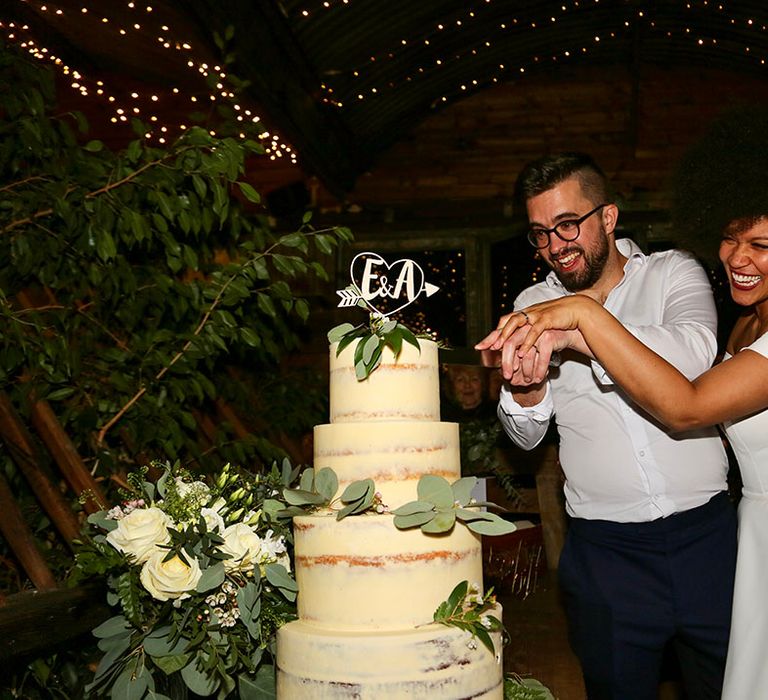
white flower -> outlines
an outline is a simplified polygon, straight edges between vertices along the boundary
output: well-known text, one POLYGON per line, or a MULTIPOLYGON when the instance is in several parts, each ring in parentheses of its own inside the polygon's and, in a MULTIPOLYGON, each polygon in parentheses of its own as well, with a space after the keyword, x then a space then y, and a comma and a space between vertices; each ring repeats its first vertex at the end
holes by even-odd
POLYGON ((197 559, 190 559, 190 565, 186 564, 178 555, 165 562, 163 560, 168 553, 163 550, 157 550, 146 562, 142 568, 140 575, 140 579, 145 588, 155 599, 163 601, 186 598, 190 597, 188 592, 195 588, 202 575, 197 559))
POLYGON ((225 523, 218 511, 211 508, 202 508, 200 514, 204 520, 209 531, 217 531, 221 534, 225 529, 225 523))
POLYGON ((194 500, 200 503, 206 502, 210 494, 210 489, 205 483, 200 481, 186 482, 180 477, 175 478, 177 494, 184 500, 194 500))
POLYGON ((106 537, 107 541, 119 551, 134 557, 137 563, 144 563, 157 549, 158 545, 167 543, 171 540, 167 529, 175 525, 168 515, 155 506, 144 509, 140 508, 132 511, 119 520, 116 528, 108 533, 106 537))
POLYGON ((275 538, 271 529, 266 533, 262 542, 262 551, 263 555, 272 559, 277 559, 278 555, 286 553, 287 549, 285 541, 283 537, 275 538))
POLYGON ((262 540, 249 526, 243 523, 236 523, 226 528, 222 534, 224 541, 220 548, 225 553, 231 555, 230 559, 223 560, 226 571, 247 571, 260 562, 262 540))

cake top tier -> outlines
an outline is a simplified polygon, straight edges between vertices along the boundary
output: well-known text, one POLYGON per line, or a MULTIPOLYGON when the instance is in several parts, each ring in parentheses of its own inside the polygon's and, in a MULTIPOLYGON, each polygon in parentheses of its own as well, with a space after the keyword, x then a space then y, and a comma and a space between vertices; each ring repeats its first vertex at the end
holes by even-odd
POLYGON ((354 356, 358 341, 348 345, 337 357, 337 342, 330 346, 330 423, 343 422, 393 421, 440 421, 438 357, 437 345, 434 341, 419 339, 419 349, 408 343, 403 343, 397 359, 389 346, 384 349, 380 365, 366 378, 359 381, 355 375, 354 356))

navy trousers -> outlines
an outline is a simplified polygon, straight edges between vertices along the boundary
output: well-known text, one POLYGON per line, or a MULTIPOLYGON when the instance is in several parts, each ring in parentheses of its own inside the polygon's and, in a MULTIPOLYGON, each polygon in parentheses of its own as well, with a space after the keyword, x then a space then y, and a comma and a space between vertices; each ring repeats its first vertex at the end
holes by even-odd
POLYGON ((581 663, 589 700, 656 700, 663 652, 668 641, 674 640, 689 700, 720 699, 729 632, 736 553, 736 512, 726 494, 722 492, 700 507, 648 523, 618 523, 572 518, 559 565, 559 577, 568 619, 571 644, 581 663))

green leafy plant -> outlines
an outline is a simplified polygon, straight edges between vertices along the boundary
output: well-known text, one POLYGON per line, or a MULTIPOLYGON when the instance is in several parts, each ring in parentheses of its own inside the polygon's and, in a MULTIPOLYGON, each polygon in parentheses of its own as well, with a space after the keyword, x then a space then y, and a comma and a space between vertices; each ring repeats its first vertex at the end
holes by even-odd
POLYGON ((555 698, 549 689, 536 679, 530 678, 523 678, 516 674, 508 674, 504 680, 504 700, 555 700, 555 698))
MULTIPOLYGON (((77 114, 54 115, 53 75, 11 48, 0 43, 0 82, 16 88, 0 92, 0 341, 0 384, 23 416, 31 398, 48 400, 74 445, 99 478, 141 463, 140 454, 199 464, 212 470, 225 461, 268 464, 286 454, 278 439, 283 427, 272 422, 272 396, 260 399, 258 381, 247 399, 237 389, 246 374, 281 376, 277 363, 283 354, 299 346, 300 330, 309 315, 309 303, 295 288, 310 289, 310 280, 325 281, 333 264, 328 255, 352 236, 346 228, 315 229, 308 212, 297 230, 279 233, 270 223, 259 194, 247 180, 247 169, 264 150, 256 138, 260 124, 241 127, 247 138, 211 135, 209 128, 192 127, 177 140, 159 148, 145 139, 146 126, 135 120, 136 139, 115 153, 98 140, 87 140, 85 121, 77 114), (218 412, 223 402, 233 407, 252 431, 246 437, 227 420, 212 420, 205 440, 201 440, 201 417, 218 412)), ((0 460, 13 481, 14 466, 6 453, 0 460)), ((311 425, 318 420, 314 413, 298 424, 311 425)), ((308 410, 292 401, 296 417, 308 410)))
POLYGON ((226 466, 211 485, 192 479, 188 472, 166 464, 156 484, 146 480, 146 468, 129 474, 130 490, 124 493, 124 500, 113 508, 93 514, 87 519, 95 532, 79 543, 72 582, 91 576, 105 576, 109 587, 108 601, 116 614, 94 630, 102 655, 93 680, 86 690, 89 695, 119 697, 133 700, 165 698, 162 689, 170 678, 179 679, 197 695, 262 699, 274 696, 274 638, 277 628, 295 617, 296 584, 290 573, 289 530, 276 514, 285 505, 272 497, 275 491, 284 487, 296 473, 285 460, 280 470, 275 464, 266 476, 250 475, 226 466))
POLYGON ((442 602, 438 607, 433 616, 434 622, 448 626, 453 626, 471 633, 474 641, 476 637, 493 654, 495 652, 491 633, 502 629, 502 622, 495 616, 490 614, 496 607, 496 599, 493 594, 492 589, 481 595, 477 586, 465 580, 456 585, 446 601, 442 602))
POLYGON ((477 482, 477 477, 462 477, 452 484, 442 477, 434 475, 426 475, 420 478, 417 488, 418 500, 407 503, 392 511, 394 515, 394 525, 400 529, 408 529, 419 526, 426 534, 442 534, 452 530, 457 520, 464 523, 473 532, 483 535, 499 535, 508 534, 516 530, 516 526, 493 513, 479 509, 483 507, 495 507, 493 503, 474 501, 471 494, 477 482))
POLYGON ((337 355, 356 340, 360 341, 355 349, 354 362, 356 376, 359 381, 365 379, 379 366, 384 348, 389 347, 397 358, 400 354, 403 342, 407 342, 419 349, 417 336, 404 325, 392 319, 372 313, 368 324, 362 324, 354 326, 348 322, 335 327, 328 332, 327 336, 330 343, 338 343, 336 351, 337 355))

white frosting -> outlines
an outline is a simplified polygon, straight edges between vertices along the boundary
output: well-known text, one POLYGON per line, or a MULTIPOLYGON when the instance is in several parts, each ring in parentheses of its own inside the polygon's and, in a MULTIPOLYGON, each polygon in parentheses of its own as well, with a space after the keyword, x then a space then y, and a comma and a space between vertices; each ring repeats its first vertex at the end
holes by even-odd
MULTIPOLYGON (((502 642, 500 633, 491 634, 496 651, 493 655, 467 632, 451 627, 433 624, 398 632, 351 633, 322 629, 300 622, 295 622, 280 629, 277 650, 278 668, 277 695, 281 700, 288 698, 320 700, 340 700, 344 698, 403 700, 445 700, 463 698, 503 700, 503 685, 501 659, 502 642)), ((501 616, 498 608, 492 615, 501 616)))
POLYGON ((376 423, 341 423, 316 426, 314 432, 314 466, 316 470, 326 467, 333 469, 339 480, 339 497, 350 483, 371 477, 382 496, 382 501, 392 509, 417 498, 417 487, 420 477, 430 474, 441 476, 450 482, 460 479, 459 437, 458 424, 434 422, 380 422, 376 423))
POLYGON ((480 584, 482 577, 481 539, 460 523, 449 534, 428 536, 418 528, 400 531, 395 528, 392 517, 387 515, 366 515, 349 517, 339 521, 332 515, 294 517, 295 560, 296 576, 299 589, 298 610, 300 619, 312 624, 343 630, 405 629, 430 622, 435 609, 446 599, 457 583, 463 580, 480 584))
POLYGON ((331 346, 330 359, 330 422, 390 421, 412 420, 440 421, 439 381, 437 367, 437 345, 432 341, 420 340, 420 351, 409 343, 404 342, 397 359, 390 348, 384 348, 380 366, 365 379, 361 381, 357 379, 354 366, 354 354, 357 343, 352 343, 336 356, 337 343, 331 346))

